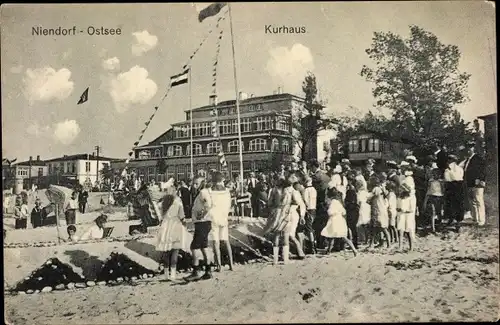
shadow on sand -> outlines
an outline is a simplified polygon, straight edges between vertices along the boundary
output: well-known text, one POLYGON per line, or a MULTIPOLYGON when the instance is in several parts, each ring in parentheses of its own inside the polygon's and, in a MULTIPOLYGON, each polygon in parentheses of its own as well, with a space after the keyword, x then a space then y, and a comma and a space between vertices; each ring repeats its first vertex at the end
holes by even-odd
POLYGON ((96 279, 104 264, 104 262, 100 260, 97 256, 91 256, 86 252, 82 250, 66 250, 63 254, 70 256, 70 263, 75 266, 81 268, 83 277, 88 280, 92 280, 96 279))

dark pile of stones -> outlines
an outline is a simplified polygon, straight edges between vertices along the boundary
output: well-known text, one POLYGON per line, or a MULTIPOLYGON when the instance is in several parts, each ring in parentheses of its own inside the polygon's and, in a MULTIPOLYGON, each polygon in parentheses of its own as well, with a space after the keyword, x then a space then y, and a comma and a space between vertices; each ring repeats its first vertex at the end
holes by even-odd
POLYGON ((422 259, 414 259, 416 260, 408 261, 389 261, 385 264, 388 266, 392 266, 398 270, 411 270, 420 269, 424 267, 428 267, 432 266, 426 261, 422 259))
POLYGON ((51 258, 44 263, 41 267, 33 271, 30 276, 27 277, 16 285, 13 289, 13 291, 26 293, 49 292, 53 290, 62 290, 74 287, 78 285, 82 287, 86 286, 85 283, 85 279, 75 272, 70 265, 62 263, 58 258, 51 258))
POLYGON ((140 278, 150 278, 154 276, 155 272, 146 268, 145 267, 130 259, 129 257, 122 253, 113 252, 105 262, 97 276, 97 282, 117 283, 125 281, 134 281, 140 278))

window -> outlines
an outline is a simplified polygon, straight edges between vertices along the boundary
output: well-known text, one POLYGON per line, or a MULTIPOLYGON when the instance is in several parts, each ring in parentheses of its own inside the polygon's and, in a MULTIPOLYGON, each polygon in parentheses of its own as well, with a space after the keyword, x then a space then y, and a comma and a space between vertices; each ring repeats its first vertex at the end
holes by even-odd
POLYGON ((170 157, 174 155, 174 148, 173 146, 169 146, 167 149, 167 156, 170 157))
POLYGON ((380 149, 380 143, 379 139, 374 139, 373 142, 373 150, 376 152, 382 151, 380 149))
POLYGON ((369 139, 368 142, 368 151, 373 152, 374 150, 374 139, 369 139))
POLYGON ((207 122, 203 123, 202 122, 201 129, 201 134, 202 136, 206 136, 210 134, 211 134, 211 123, 207 122))
POLYGON ((289 153, 290 149, 289 143, 288 140, 283 140, 282 143, 282 148, 283 152, 288 153, 289 153))
POLYGON ((218 142, 212 142, 207 145, 207 154, 209 154, 218 153, 220 150, 220 143, 218 142))
POLYGON ((150 152, 146 150, 144 150, 140 152, 139 155, 139 159, 146 159, 150 158, 150 152))
POLYGON ((250 132, 251 130, 251 122, 250 118, 243 118, 245 119, 241 119, 241 132, 250 132))
POLYGON ((175 145, 174 148, 174 156, 182 156, 182 147, 179 145, 175 145))
POLYGON ((184 180, 186 176, 186 166, 184 165, 178 165, 177 168, 177 177, 176 179, 180 181, 180 180, 184 180))
POLYGON ((275 138, 273 139, 272 140, 271 151, 275 151, 273 152, 279 151, 279 141, 275 138))
POLYGON ((231 123, 231 132, 233 133, 237 133, 238 131, 238 125, 237 120, 233 120, 231 123))
POLYGON ((87 173, 90 172, 91 167, 91 163, 90 162, 86 162, 85 165, 86 165, 85 169, 86 167, 86 171, 87 173))
POLYGON ((43 168, 38 168, 38 176, 43 176, 43 168))
POLYGON ((228 143, 228 152, 239 152, 238 140, 233 140, 228 143))
MULTIPOLYGON (((203 154, 202 146, 199 144, 195 144, 197 143, 193 144, 193 156, 195 155, 199 155, 203 154)), ((189 156, 191 155, 191 147, 189 144, 186 149, 186 155, 189 156)))
POLYGON ((270 116, 265 116, 267 117, 263 118, 263 130, 271 130, 273 127, 273 118, 270 116))
MULTIPOLYGON (((76 163, 72 163, 72 173, 76 173, 76 163)), ((105 164, 103 165, 107 165, 109 164, 105 164)))
POLYGON ((285 117, 279 117, 277 118, 276 129, 279 130, 288 132, 289 130, 289 125, 287 122, 287 118, 285 117))
POLYGON ((157 158, 161 157, 161 151, 160 149, 156 149, 154 153, 154 157, 157 158))
POLYGON ((264 130, 264 121, 265 121, 264 117, 257 117, 254 121, 254 126, 253 130, 256 131, 260 131, 264 130))
POLYGON ((189 127, 186 125, 182 125, 184 126, 179 126, 175 128, 175 138, 185 138, 189 136, 189 127))
POLYGON ((367 150, 366 145, 367 145, 366 141, 367 143, 366 139, 360 139, 359 142, 359 146, 358 150, 361 152, 366 152, 367 150))
POLYGON ((231 121, 227 120, 223 121, 222 120, 219 124, 219 130, 220 134, 229 134, 232 132, 231 127, 231 121))
POLYGON ((250 140, 249 150, 252 151, 263 151, 267 149, 267 143, 265 139, 261 139, 259 138, 260 139, 255 139, 251 141, 250 140))

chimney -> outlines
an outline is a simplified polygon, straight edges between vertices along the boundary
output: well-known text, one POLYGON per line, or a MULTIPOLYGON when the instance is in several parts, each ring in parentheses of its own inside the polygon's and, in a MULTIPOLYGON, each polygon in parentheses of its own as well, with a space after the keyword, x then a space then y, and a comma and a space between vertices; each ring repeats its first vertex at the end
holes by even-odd
POLYGON ((217 95, 210 95, 209 98, 209 105, 210 105, 214 106, 217 105, 218 101, 217 103, 217 95))
POLYGON ((29 155, 29 161, 32 161, 33 160, 31 155, 30 157, 29 155))
POLYGON ((283 92, 283 91, 282 87, 278 87, 278 94, 282 94, 283 92))
POLYGON ((36 160, 39 161, 40 161, 40 155, 37 155, 37 156, 36 160))
POLYGON ((239 100, 244 100, 248 98, 248 94, 244 92, 239 92, 239 100))
POLYGON ((253 98, 254 96, 253 92, 250 96, 250 98, 253 98))

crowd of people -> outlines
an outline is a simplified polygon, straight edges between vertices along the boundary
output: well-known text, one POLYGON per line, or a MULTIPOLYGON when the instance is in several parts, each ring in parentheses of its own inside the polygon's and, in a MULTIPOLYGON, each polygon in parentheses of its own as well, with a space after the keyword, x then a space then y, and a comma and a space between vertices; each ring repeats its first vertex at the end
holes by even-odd
MULTIPOLYGON (((386 247, 396 244, 401 249, 406 238, 410 251, 415 247, 416 232, 417 226, 430 227, 433 231, 445 222, 458 228, 468 210, 479 226, 486 224, 483 194, 485 185, 485 167, 483 159, 474 152, 474 143, 463 147, 456 153, 449 153, 444 145, 420 163, 411 153, 402 162, 389 161, 376 166, 374 160, 369 159, 363 167, 352 166, 349 160, 345 159, 323 169, 317 161, 294 163, 287 167, 283 166, 279 172, 250 174, 243 184, 236 179, 227 181, 221 172, 215 172, 207 178, 198 175, 188 186, 186 182, 171 183, 161 204, 161 225, 158 234, 157 249, 167 253, 167 264, 170 270, 169 277, 175 279, 178 250, 192 251, 194 272, 185 280, 211 279, 211 268, 208 259, 208 244, 210 233, 214 243, 216 271, 222 270, 220 248, 223 243, 231 257, 231 247, 229 243, 228 217, 236 207, 234 199, 244 193, 250 195, 251 209, 254 216, 268 218, 264 232, 273 244, 273 264, 278 264, 280 248, 283 262, 288 263, 290 255, 290 244, 295 246, 298 258, 302 259, 307 254, 317 254, 320 249, 330 254, 338 241, 341 250, 345 242, 356 256, 359 245, 386 247), (188 243, 186 220, 191 217, 195 228, 192 242, 188 243), (196 251, 200 251, 204 261, 205 273, 200 268, 196 251)), ((229 268, 233 267, 231 258, 229 268)))

